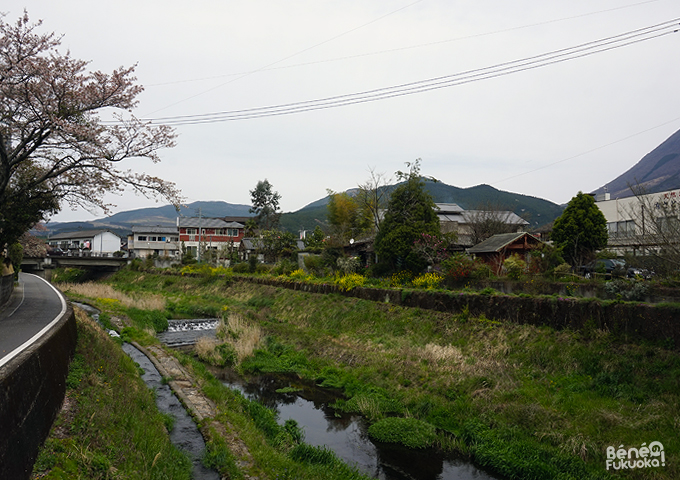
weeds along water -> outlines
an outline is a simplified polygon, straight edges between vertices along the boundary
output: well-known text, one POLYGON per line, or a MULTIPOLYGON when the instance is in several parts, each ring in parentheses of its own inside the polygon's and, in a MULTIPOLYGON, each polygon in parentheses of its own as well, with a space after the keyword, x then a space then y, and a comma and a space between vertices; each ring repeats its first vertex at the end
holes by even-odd
POLYGON ((75 357, 72 361, 67 381, 66 399, 34 466, 32 478, 65 479, 85 478, 92 479, 125 478, 190 480, 193 466, 187 455, 173 445, 168 436, 169 419, 156 409, 154 395, 141 380, 138 368, 113 339, 82 310, 76 309, 78 329, 78 343, 75 357))
POLYGON ((166 314, 197 315, 194 308, 220 315, 237 315, 261 330, 261 339, 248 356, 234 360, 238 371, 250 374, 285 373, 312 380, 321 386, 341 389, 346 398, 335 405, 339 410, 363 414, 373 425, 388 417, 413 418, 433 426, 437 431, 436 447, 468 456, 477 464, 510 478, 617 478, 607 466, 607 449, 610 445, 631 447, 654 441, 664 443, 666 466, 625 472, 626 478, 679 478, 680 424, 680 359, 678 352, 647 342, 627 342, 595 328, 580 332, 489 321, 484 318, 405 308, 341 296, 313 294, 268 286, 192 278, 172 278, 139 272, 120 272, 109 283, 131 297, 162 293, 167 302, 166 314))

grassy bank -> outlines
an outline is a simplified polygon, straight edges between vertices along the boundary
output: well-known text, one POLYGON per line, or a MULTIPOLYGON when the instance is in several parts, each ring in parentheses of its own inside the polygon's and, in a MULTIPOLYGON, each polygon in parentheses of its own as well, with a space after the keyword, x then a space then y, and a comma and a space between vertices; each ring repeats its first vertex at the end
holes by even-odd
POLYGON ((34 467, 33 478, 54 479, 191 479, 191 465, 189 459, 169 442, 167 430, 171 425, 170 419, 156 410, 153 394, 140 378, 137 366, 127 357, 116 343, 81 310, 77 309, 78 335, 77 351, 69 372, 65 403, 34 467))
POLYGON ((480 318, 404 308, 333 295, 324 296, 242 283, 227 284, 224 280, 200 278, 182 279, 125 273, 114 279, 113 284, 125 292, 162 292, 170 305, 200 305, 202 310, 235 312, 262 328, 263 340, 253 355, 243 360, 240 367, 244 372, 294 372, 324 385, 343 388, 348 398, 337 407, 362 413, 380 426, 373 429, 390 438, 389 425, 377 423, 387 417, 413 418, 435 428, 437 446, 469 455, 478 463, 511 478, 607 478, 608 473, 627 478, 680 478, 678 463, 680 416, 680 358, 677 353, 652 344, 620 342, 607 332, 595 329, 579 333, 525 325, 501 324, 480 318), (665 467, 606 472, 606 447, 639 447, 654 441, 663 442, 666 461, 665 467))
MULTIPOLYGON (((137 366, 122 352, 119 341, 112 339, 82 311, 77 309, 79 341, 76 359, 72 362, 66 401, 34 468, 33 478, 64 479, 191 479, 191 466, 188 459, 170 444, 168 433, 172 428, 172 418, 157 411, 153 394, 140 379, 137 366)), ((178 353, 185 366, 194 373, 207 396, 214 401, 218 411, 216 418, 201 425, 207 436, 204 464, 230 479, 368 480, 329 451, 304 444, 303 435, 293 421, 279 426, 274 412, 226 388, 207 371, 202 363, 178 353)), ((143 344, 158 343, 153 334, 172 313, 166 308, 171 302, 151 291, 147 293, 140 289, 126 293, 103 284, 60 285, 71 298, 93 304, 102 311, 101 318, 107 327, 121 330, 124 338, 134 339, 143 344), (122 329, 116 326, 121 320, 126 325, 122 329)))

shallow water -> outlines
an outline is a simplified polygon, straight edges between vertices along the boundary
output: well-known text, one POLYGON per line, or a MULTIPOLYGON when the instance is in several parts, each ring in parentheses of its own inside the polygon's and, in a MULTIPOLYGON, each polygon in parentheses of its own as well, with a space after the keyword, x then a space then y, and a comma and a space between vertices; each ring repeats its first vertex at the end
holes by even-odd
POLYGON ((356 465, 360 471, 381 480, 495 480, 499 478, 477 468, 467 460, 444 454, 434 449, 416 450, 397 445, 373 442, 368 436, 366 423, 360 415, 338 412, 328 406, 340 397, 339 393, 307 383, 270 375, 260 376, 246 382, 231 371, 214 369, 213 373, 226 385, 239 391, 247 397, 277 410, 281 424, 290 419, 295 420, 305 433, 305 442, 311 445, 327 447, 346 463, 356 465), (277 393, 276 389, 291 387, 301 389, 294 393, 277 393))
POLYGON ((162 377, 151 361, 140 351, 131 344, 123 343, 123 351, 145 371, 142 378, 148 387, 154 390, 156 395, 156 404, 161 412, 172 415, 175 419, 173 428, 170 434, 170 439, 173 444, 188 454, 193 464, 193 480, 219 480, 220 476, 215 471, 202 466, 201 458, 205 449, 205 442, 197 426, 172 391, 168 385, 162 383, 162 377))
POLYGON ((168 320, 168 330, 157 334, 158 339, 163 343, 173 348, 184 347, 194 345, 199 338, 204 337, 215 337, 218 319, 188 319, 186 320, 168 320))

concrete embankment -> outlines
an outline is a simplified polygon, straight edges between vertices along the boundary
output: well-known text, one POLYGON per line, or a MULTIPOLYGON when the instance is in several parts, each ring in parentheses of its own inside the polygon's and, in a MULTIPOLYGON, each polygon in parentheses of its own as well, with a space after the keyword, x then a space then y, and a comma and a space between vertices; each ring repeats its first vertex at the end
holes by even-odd
POLYGON ((63 402, 70 359, 75 353, 77 334, 75 317, 70 305, 52 328, 29 347, 0 368, 0 479, 20 480, 29 478, 40 446, 46 438, 63 402))

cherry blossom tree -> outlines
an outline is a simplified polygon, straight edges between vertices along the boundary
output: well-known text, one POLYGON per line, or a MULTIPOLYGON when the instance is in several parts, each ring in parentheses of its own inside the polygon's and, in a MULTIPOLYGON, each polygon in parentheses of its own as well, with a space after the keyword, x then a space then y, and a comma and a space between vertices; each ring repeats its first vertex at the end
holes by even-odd
POLYGON ((107 212, 112 205, 105 203, 104 197, 108 193, 120 194, 129 190, 148 196, 164 199, 177 206, 182 198, 174 184, 144 173, 136 173, 122 166, 125 160, 147 159, 155 163, 159 161, 158 150, 174 146, 174 132, 170 127, 142 122, 129 113, 137 104, 136 98, 143 89, 135 84, 134 67, 120 68, 110 74, 87 71, 88 62, 76 59, 59 51, 61 37, 51 33, 39 33, 41 22, 31 22, 25 13, 15 24, 6 23, 0 16, 0 246, 10 240, 3 237, 3 224, 16 217, 16 209, 24 206, 33 208, 25 217, 33 219, 48 216, 65 204, 91 209, 98 207, 107 212), (113 113, 112 121, 106 122, 99 117, 104 111, 113 113))

